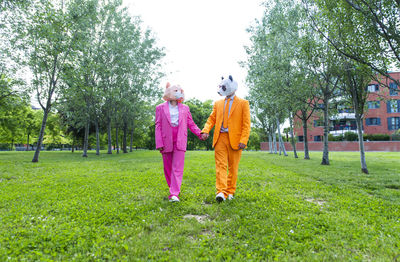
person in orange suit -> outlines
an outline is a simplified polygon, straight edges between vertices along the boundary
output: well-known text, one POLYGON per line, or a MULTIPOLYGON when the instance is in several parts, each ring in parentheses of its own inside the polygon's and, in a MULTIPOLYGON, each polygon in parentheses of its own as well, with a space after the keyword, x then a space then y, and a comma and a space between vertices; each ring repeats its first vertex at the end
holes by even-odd
POLYGON ((215 126, 213 141, 213 145, 215 152, 216 178, 216 201, 220 202, 233 199, 236 189, 239 162, 240 162, 242 151, 246 146, 249 138, 251 121, 250 120, 250 110, 248 101, 238 97, 235 94, 238 84, 230 75, 227 79, 222 78, 222 82, 220 83, 218 93, 226 98, 219 100, 214 103, 213 110, 208 119, 202 131, 202 136, 203 140, 207 139, 212 128, 215 126))

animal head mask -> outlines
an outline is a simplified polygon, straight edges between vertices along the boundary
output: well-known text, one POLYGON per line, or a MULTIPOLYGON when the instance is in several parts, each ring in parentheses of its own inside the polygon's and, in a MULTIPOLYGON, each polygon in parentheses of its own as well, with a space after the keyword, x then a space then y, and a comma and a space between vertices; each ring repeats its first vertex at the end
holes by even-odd
POLYGON ((163 97, 164 100, 168 101, 175 100, 180 103, 184 101, 184 92, 182 88, 178 85, 175 85, 171 86, 170 83, 167 83, 165 91, 163 97))
POLYGON ((229 77, 226 79, 225 80, 223 76, 222 79, 222 80, 219 86, 218 94, 219 94, 222 96, 229 96, 231 95, 237 90, 238 84, 236 81, 235 82, 230 74, 229 77))

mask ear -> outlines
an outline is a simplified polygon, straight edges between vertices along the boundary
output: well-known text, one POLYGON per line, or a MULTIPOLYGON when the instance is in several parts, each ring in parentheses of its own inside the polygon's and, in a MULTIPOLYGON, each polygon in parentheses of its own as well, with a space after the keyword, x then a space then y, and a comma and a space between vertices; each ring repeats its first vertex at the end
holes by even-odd
POLYGON ((170 87, 170 83, 168 82, 167 81, 166 88, 169 88, 170 87))

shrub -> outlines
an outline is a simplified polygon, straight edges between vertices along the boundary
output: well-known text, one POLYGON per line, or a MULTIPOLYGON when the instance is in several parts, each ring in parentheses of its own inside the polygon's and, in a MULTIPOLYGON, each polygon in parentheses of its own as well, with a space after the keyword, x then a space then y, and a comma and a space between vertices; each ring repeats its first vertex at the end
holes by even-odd
POLYGON ((367 141, 390 141, 390 135, 386 134, 364 134, 364 140, 367 141))
POLYGON ((400 129, 398 129, 398 130, 394 132, 391 136, 391 140, 394 141, 400 141, 400 129))
POLYGON ((358 135, 356 133, 352 132, 346 132, 344 135, 344 139, 347 141, 358 141, 358 135))
POLYGON ((6 150, 10 150, 10 144, 5 143, 1 143, 0 146, 0 150, 3 150, 1 151, 6 150))
POLYGON ((343 135, 333 136, 332 134, 328 134, 328 141, 342 141, 344 140, 344 136, 343 135))

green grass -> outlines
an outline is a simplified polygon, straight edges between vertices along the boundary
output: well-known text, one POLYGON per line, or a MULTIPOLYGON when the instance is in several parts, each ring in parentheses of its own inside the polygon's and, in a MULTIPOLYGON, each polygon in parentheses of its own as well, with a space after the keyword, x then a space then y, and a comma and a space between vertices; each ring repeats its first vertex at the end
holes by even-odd
POLYGON ((320 166, 321 153, 311 152, 311 160, 297 159, 260 152, 244 152, 241 159, 236 197, 233 201, 215 204, 215 173, 213 152, 187 152, 180 204, 167 202, 168 190, 163 174, 160 153, 153 151, 137 151, 128 154, 95 156, 93 152, 84 160, 79 152, 41 152, 39 163, 31 163, 33 152, 0 152, 0 261, 110 261, 222 261, 388 261, 400 261, 400 153, 367 153, 367 163, 370 175, 361 174, 359 154, 354 152, 334 152, 330 154, 331 166, 320 166))

